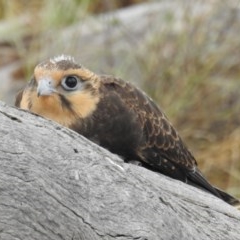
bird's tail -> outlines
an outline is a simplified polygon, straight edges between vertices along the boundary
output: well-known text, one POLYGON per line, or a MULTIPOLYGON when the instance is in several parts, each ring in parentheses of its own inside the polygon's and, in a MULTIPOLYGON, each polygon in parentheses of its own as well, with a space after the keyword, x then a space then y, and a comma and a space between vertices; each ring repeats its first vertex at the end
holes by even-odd
POLYGON ((188 180, 190 184, 202 189, 211 193, 224 201, 240 210, 240 201, 234 197, 227 193, 213 186, 206 180, 198 169, 194 172, 190 173, 188 173, 188 180))
POLYGON ((226 202, 240 210, 240 201, 236 198, 227 193, 222 190, 215 187, 214 187, 215 189, 221 197, 221 199, 222 199, 226 202))

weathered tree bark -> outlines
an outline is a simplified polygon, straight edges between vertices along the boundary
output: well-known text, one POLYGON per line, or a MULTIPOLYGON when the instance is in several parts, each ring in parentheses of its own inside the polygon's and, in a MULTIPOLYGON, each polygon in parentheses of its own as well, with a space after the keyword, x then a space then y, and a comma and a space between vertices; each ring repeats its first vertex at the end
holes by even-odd
POLYGON ((29 240, 84 239, 88 240, 103 239, 157 239, 205 239, 235 239, 240 239, 240 214, 237 210, 211 195, 195 188, 150 171, 141 167, 125 163, 118 157, 92 143, 74 132, 42 118, 29 113, 12 108, 0 102, 0 240, 7 240, 20 239, 29 240))

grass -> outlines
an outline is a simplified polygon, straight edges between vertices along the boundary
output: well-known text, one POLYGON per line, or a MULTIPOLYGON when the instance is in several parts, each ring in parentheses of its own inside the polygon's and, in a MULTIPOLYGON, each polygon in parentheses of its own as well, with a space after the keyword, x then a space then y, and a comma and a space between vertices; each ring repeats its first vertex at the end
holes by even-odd
MULTIPOLYGON (((131 52, 117 69, 111 67, 111 57, 107 70, 111 73, 126 77, 133 64, 137 67, 141 77, 140 81, 146 92, 154 98, 165 111, 178 130, 187 144, 192 150, 203 172, 212 183, 239 197, 240 197, 240 101, 239 93, 240 85, 240 58, 237 52, 240 47, 238 32, 240 22, 237 18, 238 11, 233 9, 227 1, 218 1, 214 6, 213 10, 197 17, 192 17, 188 7, 184 9, 181 21, 183 28, 179 31, 174 30, 178 21, 174 12, 169 11, 163 16, 164 22, 162 23, 165 27, 149 37, 141 48, 131 52)), ((92 12, 107 11, 119 6, 117 1, 112 1, 112 5, 104 1, 77 0, 69 1, 33 1, 37 5, 25 6, 24 11, 30 14, 34 14, 34 20, 30 25, 28 34, 31 33, 31 41, 27 44, 23 41, 18 40, 15 44, 20 58, 25 61, 26 79, 31 72, 35 62, 31 60, 31 55, 35 55, 49 46, 40 43, 39 35, 51 29, 53 35, 58 30, 81 21, 92 12)), ((5 13, 5 17, 11 18, 12 14, 9 9, 9 13, 5 13)), ((24 39, 20 30, 18 39, 24 39)), ((1 6, 5 1, 0 1, 1 6)))

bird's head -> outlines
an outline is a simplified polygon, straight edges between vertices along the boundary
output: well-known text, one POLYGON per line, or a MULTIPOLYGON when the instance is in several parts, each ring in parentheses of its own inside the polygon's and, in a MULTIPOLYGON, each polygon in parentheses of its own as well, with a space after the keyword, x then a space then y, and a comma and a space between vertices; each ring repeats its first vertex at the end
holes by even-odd
POLYGON ((63 55, 43 62, 39 64, 35 67, 33 77, 23 92, 22 96, 17 105, 21 108, 26 109, 37 114, 53 120, 68 127, 78 118, 85 118, 92 114, 96 107, 99 100, 98 87, 99 89, 99 80, 97 75, 87 69, 76 63, 72 57, 63 55))

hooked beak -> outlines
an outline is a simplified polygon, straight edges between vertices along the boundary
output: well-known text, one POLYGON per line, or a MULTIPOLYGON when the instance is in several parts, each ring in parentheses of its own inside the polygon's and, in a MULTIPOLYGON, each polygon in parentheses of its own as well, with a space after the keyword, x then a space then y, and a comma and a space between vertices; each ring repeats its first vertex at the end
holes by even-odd
POLYGON ((56 91, 53 87, 53 85, 52 80, 48 79, 42 79, 38 82, 37 93, 38 97, 41 96, 48 96, 52 94, 53 92, 57 92, 56 91))

